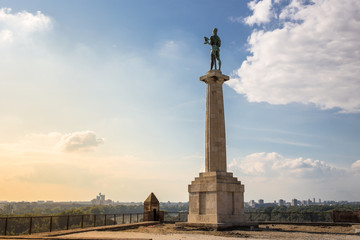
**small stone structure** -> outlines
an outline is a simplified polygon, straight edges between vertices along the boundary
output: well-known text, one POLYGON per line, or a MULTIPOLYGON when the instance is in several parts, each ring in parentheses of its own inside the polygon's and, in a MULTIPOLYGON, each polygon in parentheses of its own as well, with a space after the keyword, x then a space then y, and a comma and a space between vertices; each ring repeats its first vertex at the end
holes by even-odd
POLYGON ((144 202, 144 212, 143 217, 144 221, 158 221, 163 222, 164 220, 164 212, 160 210, 159 202, 154 193, 151 193, 148 197, 144 202))

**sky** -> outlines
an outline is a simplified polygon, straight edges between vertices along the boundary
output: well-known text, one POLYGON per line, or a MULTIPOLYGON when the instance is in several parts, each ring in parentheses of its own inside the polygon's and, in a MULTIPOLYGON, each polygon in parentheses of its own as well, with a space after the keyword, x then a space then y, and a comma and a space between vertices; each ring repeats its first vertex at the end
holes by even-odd
POLYGON ((198 79, 210 69, 210 46, 203 44, 205 36, 209 37, 216 26, 222 42, 220 53, 223 73, 231 77, 223 86, 225 111, 228 170, 245 185, 245 201, 263 199, 267 202, 282 199, 310 199, 360 201, 360 2, 356 0, 229 0, 225 1, 207 0, 108 0, 104 1, 68 0, 0 0, 0 201, 82 201, 91 200, 100 192, 115 201, 144 201, 152 191, 162 201, 188 201, 187 187, 205 168, 205 103, 206 85, 198 79))

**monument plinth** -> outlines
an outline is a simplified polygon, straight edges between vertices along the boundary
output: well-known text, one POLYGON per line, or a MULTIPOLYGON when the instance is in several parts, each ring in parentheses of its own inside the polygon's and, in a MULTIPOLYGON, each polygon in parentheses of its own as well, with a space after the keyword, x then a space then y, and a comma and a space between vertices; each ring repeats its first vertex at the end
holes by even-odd
POLYGON ((228 76, 222 74, 220 70, 211 70, 204 76, 200 77, 200 80, 206 83, 207 88, 206 99, 206 119, 205 142, 205 172, 200 174, 188 187, 189 195, 189 210, 188 223, 193 225, 206 226, 218 228, 222 226, 226 227, 237 226, 244 222, 244 185, 234 177, 232 173, 227 172, 226 157, 226 144, 223 93, 222 86, 225 81, 229 80, 228 76))

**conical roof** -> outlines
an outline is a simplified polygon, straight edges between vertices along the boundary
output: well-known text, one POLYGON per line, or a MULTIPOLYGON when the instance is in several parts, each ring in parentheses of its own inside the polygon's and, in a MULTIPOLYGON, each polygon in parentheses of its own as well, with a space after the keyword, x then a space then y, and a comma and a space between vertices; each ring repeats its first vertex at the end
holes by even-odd
POLYGON ((145 201, 145 203, 154 203, 159 204, 159 202, 157 198, 156 197, 153 192, 152 192, 145 201))

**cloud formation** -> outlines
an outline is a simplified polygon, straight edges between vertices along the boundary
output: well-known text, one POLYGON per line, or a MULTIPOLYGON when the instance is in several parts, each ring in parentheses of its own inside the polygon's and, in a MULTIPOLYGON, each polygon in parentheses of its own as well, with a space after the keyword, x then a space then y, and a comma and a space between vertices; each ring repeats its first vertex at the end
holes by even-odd
POLYGON ((97 138, 95 133, 92 131, 86 130, 88 131, 85 131, 75 132, 63 135, 60 140, 58 144, 59 148, 66 152, 85 151, 93 150, 94 148, 103 143, 104 143, 104 139, 102 138, 97 138))
POLYGON ((255 24, 259 25, 263 23, 267 23, 270 22, 272 14, 271 9, 272 3, 271 5, 271 0, 254 0, 248 3, 248 7, 253 11, 252 15, 245 18, 244 21, 246 24, 251 25, 251 26, 255 24))
POLYGON ((245 94, 249 102, 267 102, 271 104, 287 104, 293 102, 315 105, 321 109, 339 108, 343 112, 353 113, 360 112, 360 55, 360 19, 359 15, 360 7, 360 2, 356 0, 341 1, 331 0, 316 1, 312 4, 306 4, 306 1, 294 0, 290 1, 288 5, 283 6, 284 1, 276 1, 268 8, 269 1, 250 2, 250 7, 254 14, 245 19, 245 24, 262 24, 258 29, 254 29, 248 40, 249 51, 251 54, 234 73, 232 79, 227 83, 240 94, 245 94), (270 23, 266 24, 270 16, 272 16, 270 23))
POLYGON ((354 170, 355 170, 359 171, 360 174, 360 161, 360 160, 358 160, 352 164, 351 168, 354 170))
POLYGON ((18 38, 24 38, 29 36, 29 34, 36 32, 41 32, 49 30, 52 25, 51 18, 38 11, 34 14, 30 13, 26 11, 19 12, 14 14, 11 8, 0 8, 0 43, 10 43, 14 42, 18 38))
POLYGON ((11 143, 4 143, 0 142, 0 150, 1 154, 0 157, 8 158, 16 158, 18 157, 26 161, 27 157, 31 158, 34 154, 37 155, 43 155, 48 157, 53 155, 57 155, 63 152, 80 152, 93 150, 101 144, 105 142, 104 138, 98 138, 95 132, 87 130, 85 131, 81 131, 65 134, 57 132, 52 132, 45 134, 41 134, 37 133, 29 134, 23 137, 19 140, 11 143))
POLYGON ((316 178, 329 177, 335 175, 341 175, 346 171, 343 169, 337 168, 323 161, 317 160, 313 160, 309 158, 305 159, 301 157, 297 158, 287 158, 275 152, 269 153, 262 152, 260 153, 254 153, 247 156, 243 159, 238 160, 234 160, 229 164, 229 168, 247 175, 252 176, 282 177, 301 178, 316 178))
POLYGON ((283 197, 290 199, 294 197, 309 197, 315 194, 322 194, 317 197, 325 197, 328 199, 336 199, 340 196, 350 200, 355 200, 358 196, 353 193, 360 190, 358 183, 360 180, 360 160, 353 163, 351 167, 343 168, 332 165, 323 161, 300 157, 296 158, 289 158, 275 152, 268 153, 262 152, 251 154, 242 158, 234 159, 228 166, 230 171, 234 172, 236 176, 248 186, 250 198, 256 198, 255 195, 258 194, 258 198, 262 198, 261 194, 274 197, 276 199, 283 197), (260 194, 254 191, 260 191, 260 194))

